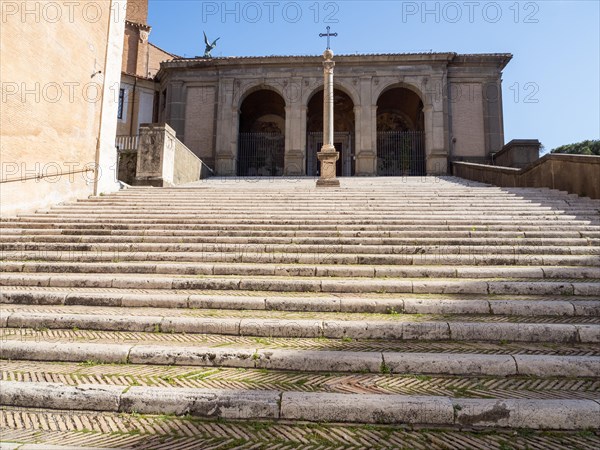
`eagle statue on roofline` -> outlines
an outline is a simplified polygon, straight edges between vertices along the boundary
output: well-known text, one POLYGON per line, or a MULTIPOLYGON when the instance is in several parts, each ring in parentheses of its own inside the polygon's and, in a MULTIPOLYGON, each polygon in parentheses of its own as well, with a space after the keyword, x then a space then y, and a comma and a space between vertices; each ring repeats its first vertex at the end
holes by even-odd
POLYGON ((208 59, 212 58, 211 53, 212 50, 217 46, 217 42, 220 38, 221 37, 218 38, 211 44, 205 32, 203 32, 204 34, 204 40, 206 45, 205 52, 203 57, 208 59))

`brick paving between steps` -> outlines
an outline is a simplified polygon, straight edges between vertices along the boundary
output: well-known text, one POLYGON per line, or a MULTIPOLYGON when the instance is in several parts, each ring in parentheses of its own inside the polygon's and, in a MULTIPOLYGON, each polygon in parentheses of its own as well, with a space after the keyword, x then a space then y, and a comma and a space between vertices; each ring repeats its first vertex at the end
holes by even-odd
POLYGON ((530 430, 500 431, 462 431, 439 429, 410 429, 402 427, 274 423, 270 422, 236 422, 210 421, 189 418, 61 411, 30 410, 18 408, 9 411, 0 409, 0 427, 3 431, 0 440, 6 442, 42 442, 47 445, 71 446, 77 448, 89 447, 131 450, 270 449, 286 450, 291 449, 315 450, 322 449, 401 449, 432 450, 461 449, 519 449, 594 450, 600 447, 600 436, 590 431, 574 432, 538 432, 530 430))

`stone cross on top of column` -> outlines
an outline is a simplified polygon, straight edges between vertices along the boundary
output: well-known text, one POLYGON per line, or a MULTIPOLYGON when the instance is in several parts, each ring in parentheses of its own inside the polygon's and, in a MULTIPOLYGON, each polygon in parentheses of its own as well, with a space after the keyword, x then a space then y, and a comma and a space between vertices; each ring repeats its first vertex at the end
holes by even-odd
POLYGON ((330 37, 337 37, 338 35, 338 33, 330 33, 330 26, 327 26, 326 29, 327 29, 327 33, 321 33, 320 32, 319 37, 327 37, 327 49, 330 49, 330 37))

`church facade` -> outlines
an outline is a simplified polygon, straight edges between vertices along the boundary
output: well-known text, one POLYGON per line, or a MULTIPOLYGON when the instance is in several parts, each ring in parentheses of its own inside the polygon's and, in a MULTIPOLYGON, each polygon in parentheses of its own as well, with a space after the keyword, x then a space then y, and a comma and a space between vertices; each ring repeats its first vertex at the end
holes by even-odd
MULTIPOLYGON (((335 145, 340 154, 337 173, 342 176, 431 175, 448 173, 452 161, 487 162, 504 144, 502 93, 502 71, 513 56, 509 54, 418 53, 406 54, 341 55, 335 57, 334 101, 335 145)), ((322 144, 323 104, 323 58, 318 56, 269 56, 271 57, 179 58, 163 62, 156 76, 158 120, 169 124, 183 143, 220 176, 291 176, 318 175, 316 154, 322 144)))

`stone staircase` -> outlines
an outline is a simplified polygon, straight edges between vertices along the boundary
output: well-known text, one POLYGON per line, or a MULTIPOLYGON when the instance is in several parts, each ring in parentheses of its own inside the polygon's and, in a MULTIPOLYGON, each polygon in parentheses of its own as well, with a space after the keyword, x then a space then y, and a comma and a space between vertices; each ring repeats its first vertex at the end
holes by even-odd
POLYGON ((600 202, 548 190, 495 188, 454 178, 343 179, 341 189, 315 189, 313 179, 211 180, 179 188, 131 188, 112 195, 92 198, 0 221, 1 271, 0 277, 1 375, 0 403, 6 411, 35 408, 111 413, 148 414, 289 422, 384 424, 471 429, 599 430, 600 417, 600 202))

